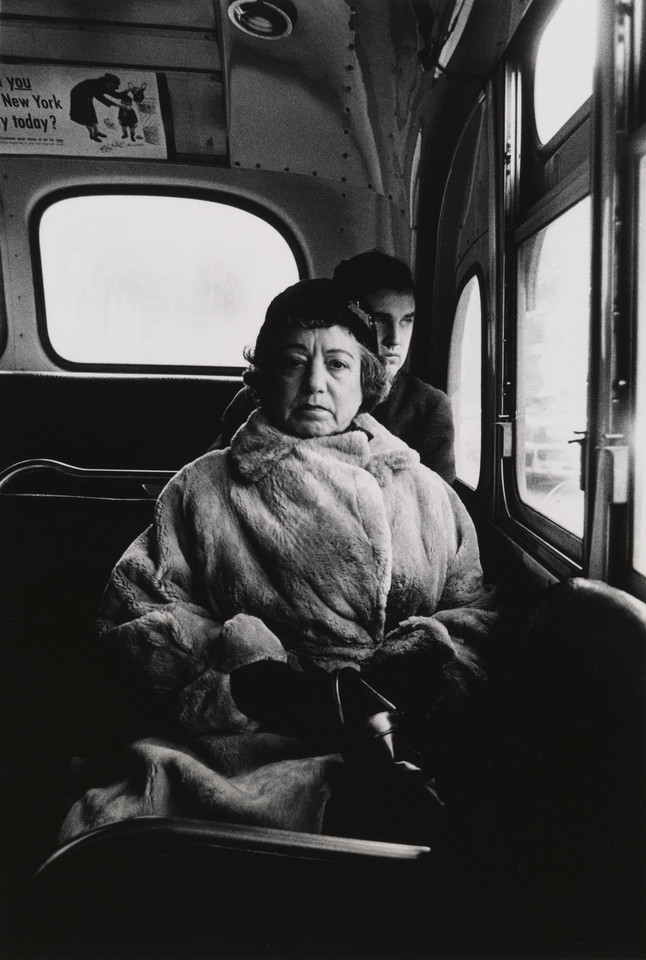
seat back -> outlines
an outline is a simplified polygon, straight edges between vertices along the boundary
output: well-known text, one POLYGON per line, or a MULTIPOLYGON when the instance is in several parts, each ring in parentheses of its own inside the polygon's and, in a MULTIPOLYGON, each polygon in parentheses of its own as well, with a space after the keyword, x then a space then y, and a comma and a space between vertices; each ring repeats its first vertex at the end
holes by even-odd
POLYGON ((85 756, 121 743, 147 721, 150 704, 139 691, 128 688, 129 679, 114 676, 95 643, 95 621, 100 599, 112 568, 129 543, 151 522, 154 506, 137 477, 69 477, 49 465, 34 470, 33 462, 29 469, 12 474, 0 490, 0 668, 2 727, 1 759, 3 774, 2 807, 2 860, 8 876, 28 876, 52 846, 69 800, 69 758, 85 756), (89 496, 65 492, 65 483, 94 487, 89 496), (130 488, 125 497, 119 495, 126 483, 130 488), (40 492, 24 492, 36 484, 40 492), (134 705, 126 713, 125 704, 134 705))

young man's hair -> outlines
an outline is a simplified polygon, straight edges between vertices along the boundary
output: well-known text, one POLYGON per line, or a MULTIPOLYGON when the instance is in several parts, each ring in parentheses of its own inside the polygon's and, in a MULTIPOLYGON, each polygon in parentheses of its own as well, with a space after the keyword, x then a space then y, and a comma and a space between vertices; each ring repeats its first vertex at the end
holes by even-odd
POLYGON ((388 289, 400 293, 411 293, 414 297, 414 284, 410 268, 402 261, 375 248, 340 262, 334 270, 333 279, 345 288, 350 296, 359 296, 367 298, 377 290, 388 289))

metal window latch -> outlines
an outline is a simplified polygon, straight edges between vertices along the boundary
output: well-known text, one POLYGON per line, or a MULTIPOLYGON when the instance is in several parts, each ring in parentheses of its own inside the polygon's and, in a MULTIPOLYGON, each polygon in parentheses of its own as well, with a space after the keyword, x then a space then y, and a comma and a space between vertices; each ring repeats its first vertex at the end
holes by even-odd
MULTIPOLYGON (((607 502, 614 504, 626 503, 628 499, 629 463, 629 447, 625 444, 604 443, 596 448, 604 459, 603 467, 607 477, 607 502)), ((604 439, 609 441, 625 439, 623 434, 605 434, 604 439)))
POLYGON ((568 441, 568 444, 580 444, 580 459, 579 482, 579 489, 584 491, 586 487, 585 480, 586 473, 585 469, 586 465, 587 435, 587 431, 583 430, 574 430, 575 438, 568 441))
POLYGON ((498 420, 496 424, 499 435, 501 454, 502 458, 510 458, 513 454, 513 423, 511 420, 503 421, 498 420))

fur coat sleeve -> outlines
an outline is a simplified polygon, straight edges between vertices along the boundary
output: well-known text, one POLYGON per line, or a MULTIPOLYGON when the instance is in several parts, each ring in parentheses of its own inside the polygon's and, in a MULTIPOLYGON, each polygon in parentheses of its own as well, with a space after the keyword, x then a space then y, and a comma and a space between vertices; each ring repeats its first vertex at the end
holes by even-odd
POLYGON ((230 692, 229 675, 236 667, 266 659, 286 661, 286 653, 278 639, 258 618, 240 613, 224 621, 205 599, 196 572, 199 568, 200 541, 192 533, 193 522, 186 508, 184 476, 180 473, 165 489, 157 502, 154 523, 133 542, 114 569, 99 611, 99 631, 103 641, 124 650, 135 663, 157 695, 171 705, 172 712, 196 735, 215 730, 222 734, 252 731, 256 726, 237 709, 230 692))

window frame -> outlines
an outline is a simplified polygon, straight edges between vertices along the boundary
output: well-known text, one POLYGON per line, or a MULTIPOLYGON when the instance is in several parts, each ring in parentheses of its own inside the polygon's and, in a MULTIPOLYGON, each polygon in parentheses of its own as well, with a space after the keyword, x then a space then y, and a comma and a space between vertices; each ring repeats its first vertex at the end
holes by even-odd
POLYGON ((49 335, 45 302, 45 290, 39 237, 41 220, 47 210, 60 201, 77 197, 123 195, 163 197, 197 200, 223 204, 245 211, 262 220, 278 232, 291 250, 300 279, 306 278, 308 274, 305 255, 293 232, 276 214, 259 203, 221 190, 172 188, 149 184, 103 184, 77 186, 51 192, 34 206, 29 222, 29 233, 33 272, 38 336, 46 356, 64 371, 84 373, 143 374, 190 376, 239 377, 246 368, 244 362, 237 366, 137 363, 109 363, 72 361, 62 356, 55 350, 49 335))
POLYGON ((517 454, 516 426, 518 407, 517 388, 520 374, 517 361, 518 332, 518 255, 521 244, 556 220, 592 192, 591 154, 593 97, 588 98, 546 144, 539 140, 534 113, 534 81, 537 52, 545 27, 558 7, 558 0, 529 11, 501 67, 503 80, 500 84, 506 146, 504 161, 504 211, 499 244, 505 252, 505 283, 503 321, 500 327, 501 383, 499 387, 500 407, 497 420, 511 433, 500 451, 500 492, 497 520, 521 546, 533 555, 551 572, 558 576, 570 576, 581 572, 584 564, 585 520, 583 537, 578 537, 521 500, 516 470, 517 454), (575 150, 566 158, 565 171, 558 167, 558 154, 572 145, 575 150), (589 136, 588 150, 582 151, 581 142, 589 136), (548 166, 556 162, 557 176, 548 166))
MULTIPOLYGON (((633 336, 631 343, 631 371, 632 385, 630 406, 633 428, 635 421, 637 390, 637 328, 639 317, 639 295, 637 279, 639 275, 639 239, 638 222, 634 221, 630 239, 631 247, 630 254, 632 277, 631 289, 632 293, 631 302, 632 315, 634 319, 633 336)), ((636 475, 635 464, 635 446, 631 443, 629 474, 628 501, 632 509, 627 521, 628 529, 626 574, 625 572, 626 589, 646 602, 646 577, 634 567, 634 501, 636 475)), ((636 212, 639 195, 639 167, 642 160, 646 161, 646 123, 636 133, 632 140, 630 154, 631 173, 630 188, 630 205, 632 210, 636 212)), ((643 332, 646 336, 646 296, 642 305, 645 314, 642 320, 643 332)), ((646 369, 640 372, 645 381, 643 388, 646 389, 646 369)), ((646 235, 642 240, 646 250, 646 235)), ((646 510, 646 496, 642 505, 646 510)))
MULTIPOLYGON (((533 530, 548 542, 553 542, 559 550, 578 564, 582 564, 583 554, 583 536, 579 536, 534 508, 521 498, 518 480, 517 463, 517 443, 516 426, 518 422, 518 387, 522 374, 518 369, 518 310, 517 295, 518 273, 518 256, 521 245, 556 222, 580 202, 591 195, 585 188, 587 178, 583 175, 575 178, 568 186, 566 193, 568 198, 568 205, 562 206, 562 197, 556 198, 558 203, 546 203, 543 211, 523 224, 514 234, 514 262, 513 267, 515 283, 514 291, 515 315, 514 355, 512 359, 514 371, 515 385, 513 456, 509 458, 509 467, 504 474, 507 498, 513 498, 514 510, 527 527, 533 530), (548 211, 553 215, 547 216, 548 211)), ((580 461, 581 470, 583 470, 583 452, 580 461)))

